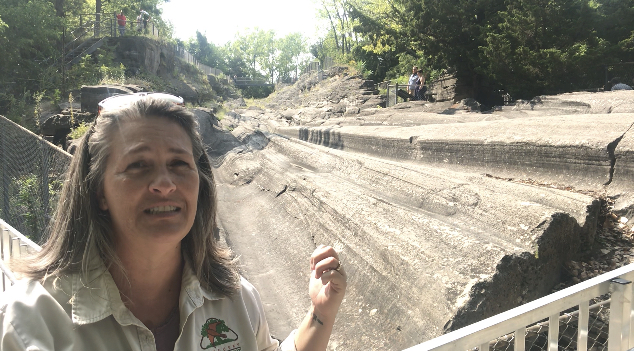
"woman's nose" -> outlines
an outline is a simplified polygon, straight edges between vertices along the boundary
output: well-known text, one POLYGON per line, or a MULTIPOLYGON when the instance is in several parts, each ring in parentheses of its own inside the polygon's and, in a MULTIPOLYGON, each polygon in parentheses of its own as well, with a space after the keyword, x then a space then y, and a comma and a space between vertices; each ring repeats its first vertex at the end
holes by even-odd
POLYGON ((150 184, 150 191, 153 193, 162 194, 166 194, 170 193, 176 189, 176 185, 168 169, 164 167, 160 167, 156 172, 150 184))

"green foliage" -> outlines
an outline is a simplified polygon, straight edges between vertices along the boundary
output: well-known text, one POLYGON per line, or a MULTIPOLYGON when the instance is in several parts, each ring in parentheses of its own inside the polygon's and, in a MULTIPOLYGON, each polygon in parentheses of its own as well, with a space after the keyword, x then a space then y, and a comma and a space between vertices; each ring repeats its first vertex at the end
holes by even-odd
MULTIPOLYGON (((61 71, 58 61, 61 56, 61 47, 64 28, 66 28, 66 41, 70 38, 73 30, 79 27, 80 22, 86 25, 91 19, 86 13, 94 13, 96 9, 96 0, 0 0, 0 47, 2 51, 0 58, 0 114, 10 114, 14 120, 20 120, 30 105, 35 105, 31 95, 24 92, 41 91, 53 92, 62 87, 61 71)), ((70 70, 66 88, 73 89, 85 84, 124 82, 124 68, 112 61, 105 53, 113 50, 105 48, 99 53, 94 53, 91 58, 84 58, 81 64, 73 66, 70 70)), ((152 19, 150 23, 155 25, 163 36, 170 36, 172 32, 172 25, 162 22, 160 5, 165 0, 100 0, 103 23, 114 19, 114 12, 123 10, 131 24, 142 9, 150 13, 152 19)), ((60 101, 61 93, 50 97, 55 102, 60 101)), ((128 34, 134 32, 129 29, 128 34)))
MULTIPOLYGON (((600 87, 604 80, 602 66, 632 60, 634 49, 634 0, 387 0, 342 0, 344 5, 338 13, 346 13, 357 22, 353 27, 358 43, 350 52, 354 61, 364 61, 373 72, 372 79, 400 79, 410 72, 412 64, 422 66, 432 77, 447 69, 457 73, 462 83, 472 86, 474 97, 503 89, 516 97, 530 98, 534 95, 600 87)), ((336 41, 333 30, 311 52, 321 54, 328 51, 330 36, 336 41)))
POLYGON ((37 92, 33 94, 34 104, 35 102, 34 113, 34 119, 38 132, 40 128, 40 126, 39 119, 42 111, 41 104, 42 99, 45 95, 45 91, 40 91, 42 92, 37 92))
MULTIPOLYGON (((299 33, 292 33, 282 38, 277 38, 272 30, 266 31, 256 28, 237 35, 234 41, 230 42, 223 46, 217 46, 209 42, 205 36, 199 32, 185 44, 185 48, 200 62, 211 67, 218 68, 231 77, 246 77, 258 81, 271 82, 290 82, 298 76, 308 58, 305 38, 299 33)), ((267 96, 273 91, 273 87, 267 86, 251 86, 241 88, 243 96, 248 97, 262 98, 267 96)))
POLYGON ((2 34, 2 33, 7 26, 7 25, 4 21, 3 23, 1 16, 0 19, 0 34, 2 34))
POLYGON ((68 136, 69 139, 78 139, 81 137, 90 129, 91 125, 90 123, 82 122, 78 125, 78 126, 72 129, 68 136))
POLYGON ((112 48, 101 48, 92 55, 88 55, 81 58, 79 63, 72 66, 68 72, 67 85, 70 89, 77 89, 84 85, 107 84, 112 83, 121 84, 125 84, 126 80, 125 75, 125 67, 122 63, 117 64, 113 62, 112 48))
POLYGON ((60 89, 53 89, 52 93, 49 96, 49 97, 52 101, 54 104, 58 104, 61 100, 61 93, 60 89))
POLYGON ((22 122, 26 117, 27 112, 28 114, 28 105, 27 98, 30 94, 29 90, 24 92, 24 93, 20 95, 20 99, 16 98, 11 94, 4 94, 0 95, 0 104, 4 107, 5 113, 5 117, 18 124, 22 124, 22 122))
POLYGON ((55 8, 51 2, 39 0, 0 0, 0 6, 3 24, 1 25, 0 44, 2 51, 0 58, 0 81, 2 81, 0 92, 14 95, 21 94, 24 90, 39 91, 39 76, 42 71, 51 64, 51 58, 57 57, 57 45, 61 36, 62 19, 55 16, 55 8))
POLYGON ((62 185, 60 181, 54 181, 48 184, 48 203, 47 207, 44 206, 42 197, 40 196, 41 182, 41 178, 34 174, 28 174, 17 178, 13 178, 11 184, 10 207, 21 217, 27 232, 25 235, 35 242, 39 241, 48 221, 48 217, 52 214, 58 193, 62 185))

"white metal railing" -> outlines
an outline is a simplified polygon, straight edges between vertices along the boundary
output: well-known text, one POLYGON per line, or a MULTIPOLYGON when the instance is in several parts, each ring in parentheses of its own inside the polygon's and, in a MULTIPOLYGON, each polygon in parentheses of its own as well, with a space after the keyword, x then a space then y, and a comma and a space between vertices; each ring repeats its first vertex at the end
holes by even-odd
POLYGON ((1 219, 0 220, 0 269, 2 272, 2 291, 5 291, 8 286, 13 285, 15 278, 10 270, 4 264, 14 257, 19 257, 24 254, 40 251, 41 249, 39 246, 1 219))
POLYGON ((219 69, 210 67, 201 63, 190 53, 185 50, 184 47, 177 46, 175 49, 176 54, 182 59, 187 62, 195 66, 205 74, 208 75, 220 76, 224 72, 219 69))
POLYGON ((627 350, 634 347, 634 324, 632 320, 634 312, 632 281, 634 280, 634 264, 630 264, 518 307, 407 349, 403 351, 444 350, 489 350, 491 341, 504 335, 514 333, 514 351, 525 351, 525 335, 526 327, 546 318, 549 319, 547 351, 558 351, 559 329, 559 321, 561 312, 578 306, 577 350, 588 351, 588 337, 589 301, 596 297, 611 293, 608 339, 608 351, 627 350))

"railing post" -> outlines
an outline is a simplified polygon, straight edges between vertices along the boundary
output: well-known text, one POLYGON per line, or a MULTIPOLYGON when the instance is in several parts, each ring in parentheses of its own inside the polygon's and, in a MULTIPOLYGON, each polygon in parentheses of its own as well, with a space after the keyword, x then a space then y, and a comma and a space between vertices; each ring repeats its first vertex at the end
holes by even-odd
POLYGON ((16 257, 21 257, 20 238, 16 237, 12 237, 14 238, 11 238, 11 251, 10 256, 11 258, 16 257), (15 243, 12 241, 16 241, 16 243, 15 243))
POLYGON ((387 84, 386 95, 386 108, 390 106, 389 103, 389 83, 387 84))
POLYGON ((618 351, 627 350, 629 340, 624 339, 629 335, 624 335, 623 330, 626 323, 629 332, 629 322, 624 323, 624 319, 626 316, 629 320, 630 304, 628 303, 627 313, 625 313, 625 298, 626 290, 631 293, 631 286, 628 290, 627 287, 632 283, 627 280, 619 278, 611 279, 613 290, 610 305, 610 314, 608 340, 608 351, 618 351))
MULTIPOLYGON (((624 293, 624 307, 623 311, 624 315, 623 318, 624 322, 622 330, 622 341, 624 345, 622 348, 625 349, 629 349, 634 348, 634 323, 632 323, 634 316, 634 286, 631 284, 627 284, 624 293)), ((634 272, 630 272, 622 276, 622 278, 628 281, 634 281, 634 272)))
POLYGON ((559 326, 559 311, 549 317, 548 338, 548 351, 558 351, 559 326))
POLYGON ((577 351, 587 351, 588 326, 589 318, 589 301, 585 301, 579 305, 578 325, 577 346, 577 351))
POLYGON ((0 225, 0 260, 4 261, 5 256, 4 251, 4 239, 5 231, 7 231, 7 230, 1 223, 0 225))
POLYGON ((629 349, 634 346, 630 341, 631 337, 630 333, 631 329, 632 294, 633 290, 632 284, 626 284, 624 293, 623 310, 623 323, 621 333, 622 350, 629 349))
POLYGON ((525 351, 525 340, 526 328, 520 328, 514 332, 514 351, 525 351))
MULTIPOLYGON (((1 222, 0 224, 0 261, 4 262, 4 243, 5 231, 7 231, 8 233, 8 228, 7 230, 1 222)), ((6 278, 3 270, 2 275, 2 292, 6 291, 7 286, 6 285, 6 278)))
POLYGON ((397 105, 398 103, 398 83, 396 83, 395 86, 395 94, 394 105, 397 105))
POLYGON ((7 261, 10 259, 11 253, 11 238, 10 233, 8 228, 3 227, 2 234, 2 257, 3 261, 7 261))

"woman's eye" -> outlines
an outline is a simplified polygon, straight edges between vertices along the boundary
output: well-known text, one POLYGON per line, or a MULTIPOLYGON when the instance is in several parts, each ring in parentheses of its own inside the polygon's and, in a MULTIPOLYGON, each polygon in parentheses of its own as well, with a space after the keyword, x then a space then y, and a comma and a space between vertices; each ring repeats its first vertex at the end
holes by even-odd
POLYGON ((141 161, 136 161, 138 162, 134 162, 128 165, 127 169, 137 169, 142 168, 146 166, 145 162, 141 161))
POLYGON ((181 160, 176 160, 172 162, 172 166, 177 167, 181 167, 181 166, 185 167, 189 167, 189 163, 185 161, 181 160))

